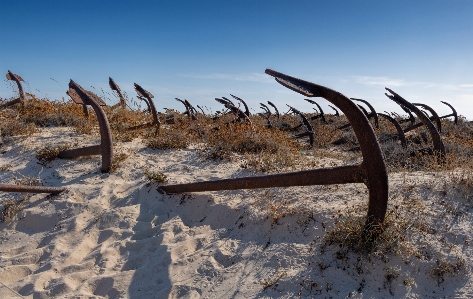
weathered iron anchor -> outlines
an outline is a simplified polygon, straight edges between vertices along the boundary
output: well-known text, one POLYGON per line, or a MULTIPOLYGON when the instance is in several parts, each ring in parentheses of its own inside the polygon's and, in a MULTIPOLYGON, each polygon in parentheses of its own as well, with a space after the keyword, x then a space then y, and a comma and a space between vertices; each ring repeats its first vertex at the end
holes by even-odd
POLYGON ((25 97, 23 88, 21 82, 21 81, 25 82, 24 81, 19 75, 13 74, 9 69, 5 77, 9 80, 11 80, 15 81, 18 87, 19 93, 19 97, 15 99, 5 103, 0 106, 0 110, 7 107, 18 103, 23 105, 25 97))
POLYGON ((304 171, 255 177, 249 177, 192 183, 161 186, 162 190, 169 193, 198 192, 207 191, 230 190, 262 188, 319 185, 358 183, 363 183, 368 187, 369 193, 368 211, 365 224, 364 235, 369 238, 376 237, 381 231, 380 225, 384 222, 388 199, 388 178, 382 153, 373 130, 367 118, 350 99, 338 92, 329 88, 296 78, 268 69, 265 74, 275 77, 276 81, 286 87, 307 97, 323 97, 339 108, 345 114, 352 125, 356 136, 360 144, 363 160, 362 164, 318 169, 304 171))
POLYGON ((98 145, 68 150, 61 151, 58 155, 59 158, 73 158, 83 156, 100 154, 102 158, 101 172, 109 172, 111 167, 113 154, 113 147, 111 131, 108 120, 101 106, 102 101, 98 96, 91 92, 83 89, 83 88, 72 80, 69 81, 69 89, 67 93, 75 103, 83 105, 83 106, 90 105, 95 112, 99 125, 101 143, 98 145))

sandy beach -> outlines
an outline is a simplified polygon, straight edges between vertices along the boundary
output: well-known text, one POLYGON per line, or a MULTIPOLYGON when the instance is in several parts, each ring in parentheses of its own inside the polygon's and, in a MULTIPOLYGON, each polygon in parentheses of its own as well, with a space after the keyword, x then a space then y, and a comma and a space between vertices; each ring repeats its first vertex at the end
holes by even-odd
MULTIPOLYGON (((242 168, 238 161, 204 161, 193 146, 182 150, 154 150, 144 147, 141 139, 115 145, 121 151, 130 154, 115 173, 100 173, 100 156, 71 159, 56 159, 48 163, 39 163, 35 155, 39 149, 65 143, 95 144, 97 136, 78 135, 71 128, 43 128, 29 137, 14 137, 2 147, 0 180, 5 184, 22 177, 36 177, 46 186, 66 186, 68 190, 58 195, 33 194, 10 220, 0 224, 0 282, 9 287, 0 286, 0 298, 20 298, 10 288, 25 298, 346 298, 470 298, 473 294, 470 267, 472 260, 471 241, 473 237, 471 193, 467 194, 454 181, 462 175, 461 170, 445 172, 406 172, 389 174, 390 192, 388 214, 400 209, 399 220, 410 222, 385 250, 361 254, 337 244, 336 229, 342 221, 362 221, 366 213, 367 189, 363 184, 355 184, 210 192, 179 195, 160 194, 157 182, 150 182, 145 175, 146 169, 159 170, 168 175, 168 183, 176 183, 231 178, 260 174, 242 168)), ((22 197, 16 193, 1 193, 1 201, 22 197)), ((331 158, 322 167, 338 162, 331 158)))

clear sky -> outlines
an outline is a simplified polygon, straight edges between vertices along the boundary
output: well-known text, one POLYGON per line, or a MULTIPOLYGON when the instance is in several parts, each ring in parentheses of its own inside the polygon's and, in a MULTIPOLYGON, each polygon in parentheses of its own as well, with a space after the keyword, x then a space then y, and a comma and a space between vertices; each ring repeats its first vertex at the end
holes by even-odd
MULTIPOLYGON (((83 1, 20 1, 0 0, 0 72, 12 71, 27 81, 26 90, 39 96, 54 99, 68 98, 65 94, 69 78, 101 96, 102 89, 109 93, 108 76, 112 77, 130 97, 135 97, 133 86, 134 81, 155 95, 156 108, 162 112, 164 107, 183 110, 183 106, 173 98, 188 99, 192 104, 222 109, 213 98, 234 94, 244 99, 255 111, 260 111, 259 102, 273 101, 284 112, 283 104, 288 103, 303 111, 313 108, 299 95, 278 84, 263 72, 269 68, 334 89, 348 96, 369 100, 378 111, 402 111, 384 95, 384 87, 389 87, 411 102, 420 102, 430 105, 442 115, 451 111, 439 101, 448 101, 464 116, 473 120, 473 1, 380 1, 336 1, 262 1, 208 1, 204 0, 182 1, 83 1)), ((0 98, 15 96, 15 91, 4 76, 0 86, 0 98)), ((315 99, 330 113, 326 99, 315 99)))

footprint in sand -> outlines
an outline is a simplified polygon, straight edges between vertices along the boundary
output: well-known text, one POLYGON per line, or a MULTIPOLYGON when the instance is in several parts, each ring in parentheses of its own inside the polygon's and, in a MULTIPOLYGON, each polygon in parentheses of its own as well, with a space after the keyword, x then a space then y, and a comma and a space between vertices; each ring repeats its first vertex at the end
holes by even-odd
POLYGON ((169 295, 168 299, 199 299, 201 296, 201 290, 196 288, 192 288, 188 286, 178 285, 174 285, 176 286, 173 286, 169 295))

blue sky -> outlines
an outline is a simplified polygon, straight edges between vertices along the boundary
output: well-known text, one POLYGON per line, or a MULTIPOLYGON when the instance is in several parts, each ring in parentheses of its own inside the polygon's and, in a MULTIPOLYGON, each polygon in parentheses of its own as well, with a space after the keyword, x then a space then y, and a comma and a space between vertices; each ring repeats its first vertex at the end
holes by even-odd
MULTIPOLYGON (((192 104, 222 109, 213 98, 233 94, 245 99, 253 110, 260 111, 259 102, 272 101, 284 111, 283 104, 288 103, 303 111, 313 108, 299 95, 281 86, 263 72, 269 68, 337 90, 348 96, 369 100, 378 111, 402 111, 384 95, 384 87, 389 87, 411 102, 421 102, 432 106, 440 114, 451 113, 440 101, 450 102, 464 116, 473 120, 473 1, 356 1, 244 1, 178 1, 71 1, 14 1, 0 0, 0 72, 12 71, 27 80, 26 90, 42 97, 61 99, 64 95, 70 78, 101 96, 103 88, 109 94, 108 77, 112 77, 130 97, 135 97, 133 82, 138 83, 153 94, 159 112, 165 108, 184 109, 174 98, 188 99, 192 104)), ((0 86, 0 97, 8 98, 16 94, 11 84, 4 79, 0 86)), ((327 100, 315 99, 329 112, 327 100)), ((118 101, 112 97, 110 103, 118 101)))

